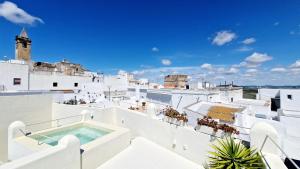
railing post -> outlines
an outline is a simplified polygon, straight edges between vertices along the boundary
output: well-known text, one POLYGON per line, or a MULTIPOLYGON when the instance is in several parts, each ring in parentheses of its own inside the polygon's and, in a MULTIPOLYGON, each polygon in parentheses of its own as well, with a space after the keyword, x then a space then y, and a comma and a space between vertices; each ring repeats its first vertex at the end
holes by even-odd
POLYGON ((269 135, 266 135, 260 149, 261 153, 262 151, 262 150, 267 140, 268 136, 269 135))
POLYGON ((276 146, 287 159, 298 169, 300 169, 300 167, 289 157, 288 156, 284 151, 272 138, 267 135, 266 136, 260 149, 260 151, 262 155, 263 156, 264 156, 262 152, 262 150, 268 138, 269 138, 272 143, 276 146))

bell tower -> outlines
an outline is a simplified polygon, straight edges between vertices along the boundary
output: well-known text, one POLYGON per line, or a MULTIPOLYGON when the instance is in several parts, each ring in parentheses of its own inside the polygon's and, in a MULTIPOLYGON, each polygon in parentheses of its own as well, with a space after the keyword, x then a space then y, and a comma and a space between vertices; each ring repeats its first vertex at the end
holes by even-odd
POLYGON ((28 37, 26 30, 23 28, 20 34, 21 35, 17 35, 15 41, 16 41, 15 58, 17 60, 22 60, 28 62, 26 63, 30 63, 31 61, 31 41, 28 37))

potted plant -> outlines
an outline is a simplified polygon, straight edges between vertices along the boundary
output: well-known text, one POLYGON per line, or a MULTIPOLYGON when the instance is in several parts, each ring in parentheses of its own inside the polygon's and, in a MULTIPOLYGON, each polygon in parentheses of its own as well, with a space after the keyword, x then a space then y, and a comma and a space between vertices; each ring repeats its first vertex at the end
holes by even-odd
POLYGON ((167 107, 163 110, 163 112, 166 118, 167 122, 178 125, 185 125, 188 121, 188 119, 187 114, 181 114, 176 110, 169 106, 167 107))
POLYGON ((246 147, 239 141, 238 142, 231 137, 227 137, 224 139, 218 139, 216 144, 212 145, 213 151, 208 152, 210 153, 207 167, 210 168, 216 168, 237 169, 239 168, 244 169, 264 169, 266 168, 261 156, 260 155, 255 149, 248 148, 246 147))
POLYGON ((206 126, 213 129, 213 133, 211 134, 216 135, 219 130, 224 131, 224 132, 226 135, 237 134, 238 136, 239 132, 238 130, 233 127, 230 126, 226 124, 218 124, 218 122, 214 120, 210 117, 205 116, 201 119, 197 118, 197 124, 200 126, 206 126))

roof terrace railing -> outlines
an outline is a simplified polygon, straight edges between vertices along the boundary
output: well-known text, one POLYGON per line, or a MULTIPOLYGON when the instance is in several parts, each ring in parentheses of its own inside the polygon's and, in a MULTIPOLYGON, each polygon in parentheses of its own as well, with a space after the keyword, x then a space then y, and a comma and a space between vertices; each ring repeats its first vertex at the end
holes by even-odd
MULTIPOLYGON (((42 137, 43 137, 47 139, 49 139, 53 141, 58 142, 58 140, 48 136, 40 134, 35 134, 42 137)), ((38 141, 38 145, 42 145, 43 144, 47 142, 45 142, 40 140, 36 140, 38 141)))
POLYGON ((48 123, 52 122, 56 122, 57 123, 57 127, 61 126, 59 125, 59 121, 72 118, 78 117, 82 117, 84 115, 82 114, 79 115, 69 116, 65 117, 52 120, 45 121, 34 123, 26 124, 27 127, 37 125, 48 123))
MULTIPOLYGON (((34 134, 48 139, 49 139, 53 141, 58 142, 58 140, 45 135, 39 134, 34 134)), ((19 130, 23 135, 27 137, 28 136, 32 134, 31 132, 27 132, 22 130, 23 129, 19 129, 19 130)), ((40 140, 37 140, 37 144, 40 145, 45 144, 43 143, 47 143, 40 140)))
MULTIPOLYGON (((77 115, 65 117, 52 120, 45 121, 34 123, 26 124, 25 126, 27 127, 34 126, 38 125, 43 124, 54 122, 56 122, 56 126, 55 127, 59 127, 63 126, 58 123, 62 120, 64 120, 69 119, 77 117, 81 117, 80 121, 84 116, 86 114, 79 114, 81 115, 77 115)), ((37 133, 38 134, 33 134, 36 135, 49 139, 53 141, 58 141, 58 140, 48 136, 37 133)), ((19 128, 20 132, 25 136, 28 136, 32 134, 32 132, 28 131, 24 131, 20 129, 19 128)), ((39 140, 38 141, 38 145, 42 145, 42 144, 46 143, 46 142, 39 140)), ((91 119, 93 119, 93 113, 86 113, 91 115, 91 119)), ((49 129, 54 128, 54 127, 49 127, 51 128, 47 128, 49 129)))
MULTIPOLYGON (((49 123, 56 122, 56 125, 48 128, 43 128, 45 129, 49 129, 57 127, 59 127, 64 126, 61 124, 59 123, 63 120, 72 119, 70 118, 80 117, 80 120, 77 121, 81 121, 82 119, 85 115, 86 114, 81 114, 79 115, 69 116, 65 117, 52 120, 45 121, 34 123, 27 124, 24 126, 29 127, 39 125, 49 123)), ((90 113, 86 113, 89 114, 90 114, 90 118, 93 119, 94 117, 92 112, 90 113)), ((71 123, 74 123, 74 121, 71 122, 66 124, 63 124, 66 125, 71 123)))
POLYGON ((268 135, 265 136, 267 137, 265 137, 262 145, 261 146, 260 150, 259 150, 263 158, 267 164, 269 168, 270 168, 270 167, 266 159, 265 158, 263 153, 262 152, 262 151, 266 144, 267 140, 270 140, 272 144, 274 144, 287 159, 293 164, 296 169, 300 169, 300 167, 290 158, 278 144, 268 135))
POLYGON ((176 107, 177 110, 179 106, 183 97, 184 96, 180 96, 179 102, 178 103, 176 107))

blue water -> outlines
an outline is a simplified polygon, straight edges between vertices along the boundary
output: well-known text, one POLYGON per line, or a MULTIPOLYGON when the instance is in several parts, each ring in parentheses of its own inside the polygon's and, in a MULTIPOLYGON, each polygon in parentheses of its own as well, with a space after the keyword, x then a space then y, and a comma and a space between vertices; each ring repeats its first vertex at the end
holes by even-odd
POLYGON ((85 126, 79 126, 77 127, 69 128, 61 130, 54 131, 47 133, 39 135, 34 135, 30 137, 34 139, 40 141, 40 143, 45 143, 54 146, 58 144, 58 140, 67 135, 73 135, 77 137, 80 141, 81 146, 82 145, 92 141, 109 133, 109 132, 85 126), (50 138, 42 137, 45 136, 49 137, 50 138))

